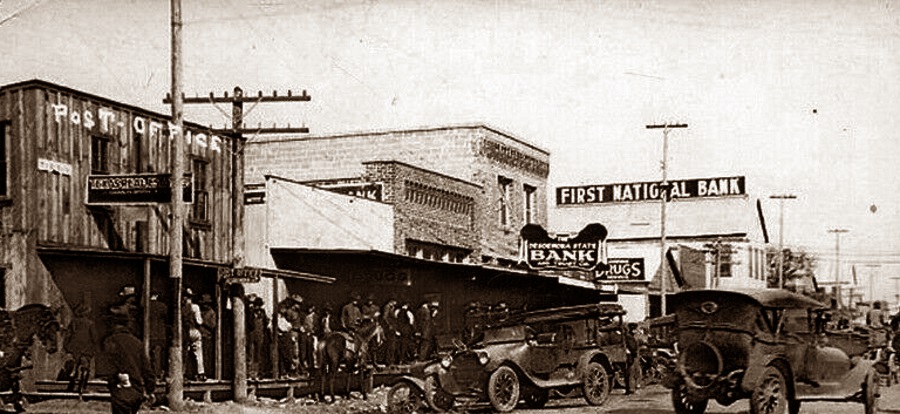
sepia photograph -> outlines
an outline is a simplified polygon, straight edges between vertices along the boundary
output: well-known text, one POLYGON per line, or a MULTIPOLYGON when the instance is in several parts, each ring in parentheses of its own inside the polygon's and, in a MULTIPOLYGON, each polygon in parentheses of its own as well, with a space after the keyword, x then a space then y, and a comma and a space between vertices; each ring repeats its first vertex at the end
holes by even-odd
POLYGON ((0 397, 0 412, 23 413, 397 414, 401 413, 900 414, 900 0, 0 0, 0 397))

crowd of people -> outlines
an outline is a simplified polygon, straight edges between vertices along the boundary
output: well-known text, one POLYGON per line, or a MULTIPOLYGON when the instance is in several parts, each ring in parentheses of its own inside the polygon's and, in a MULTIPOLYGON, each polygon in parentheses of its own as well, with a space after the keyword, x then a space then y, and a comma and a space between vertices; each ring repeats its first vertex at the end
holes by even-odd
POLYGON ((440 308, 439 302, 424 301, 414 308, 407 302, 402 302, 392 298, 382 304, 376 303, 374 294, 368 294, 364 301, 358 292, 352 292, 348 301, 338 308, 329 302, 320 304, 308 303, 301 294, 293 293, 275 305, 275 318, 271 322, 264 308, 265 300, 255 294, 248 295, 247 334, 248 376, 253 379, 268 376, 275 370, 270 360, 270 345, 273 341, 271 323, 275 324, 275 335, 274 342, 277 349, 279 371, 283 377, 296 377, 308 374, 322 366, 317 350, 328 333, 339 331, 354 334, 363 323, 375 323, 378 327, 376 335, 370 344, 371 358, 377 365, 398 365, 431 358, 436 350, 436 321, 440 308))

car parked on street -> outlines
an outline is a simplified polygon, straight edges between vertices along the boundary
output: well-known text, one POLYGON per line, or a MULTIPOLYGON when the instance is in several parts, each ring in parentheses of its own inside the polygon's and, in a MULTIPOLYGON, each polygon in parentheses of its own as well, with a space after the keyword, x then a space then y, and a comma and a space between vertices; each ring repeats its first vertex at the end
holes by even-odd
POLYGON ((802 401, 847 401, 864 403, 865 414, 874 414, 877 408, 878 388, 877 374, 872 361, 861 356, 852 356, 829 340, 827 309, 823 304, 810 298, 779 289, 734 290, 697 290, 680 292, 672 297, 670 304, 675 313, 678 356, 675 372, 664 384, 672 389, 672 401, 677 414, 702 414, 711 398, 724 406, 741 399, 749 398, 751 414, 798 414, 802 401))
POLYGON ((619 371, 625 372, 626 348, 622 316, 626 313, 619 304, 592 304, 555 308, 511 315, 503 321, 486 327, 480 340, 469 348, 459 341, 457 350, 425 369, 425 397, 429 405, 436 410, 449 410, 457 400, 487 401, 499 412, 511 412, 522 399, 528 407, 537 408, 546 405, 552 389, 564 394, 580 389, 589 405, 602 405, 607 399, 613 384, 614 372, 619 371))

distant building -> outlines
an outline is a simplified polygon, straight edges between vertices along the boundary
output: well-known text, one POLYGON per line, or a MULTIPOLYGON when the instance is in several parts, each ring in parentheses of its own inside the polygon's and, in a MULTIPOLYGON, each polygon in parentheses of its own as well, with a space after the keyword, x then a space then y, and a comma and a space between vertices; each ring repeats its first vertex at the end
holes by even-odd
POLYGON ((658 183, 627 183, 560 187, 555 189, 555 209, 551 228, 560 232, 575 232, 582 226, 585 216, 603 223, 608 229, 608 255, 611 267, 610 271, 592 275, 603 290, 617 292, 619 301, 629 310, 628 318, 634 320, 660 314, 661 276, 666 278, 666 292, 670 293, 685 289, 766 287, 766 247, 768 235, 758 201, 747 194, 744 177, 716 177, 712 178, 672 181, 672 199, 667 204, 667 263, 660 267, 660 208, 658 183))
POLYGON ((459 329, 466 305, 474 301, 490 304, 503 302, 514 308, 551 306, 596 301, 597 292, 592 284, 557 276, 541 275, 518 265, 518 233, 525 223, 547 224, 546 200, 549 153, 512 135, 480 124, 395 131, 373 132, 304 137, 276 137, 252 140, 246 147, 246 182, 252 185, 246 194, 248 246, 258 246, 246 256, 251 263, 276 265, 281 268, 333 276, 336 280, 333 288, 306 291, 313 301, 346 301, 350 292, 372 293, 381 304, 391 297, 416 303, 424 298, 443 303, 445 330, 459 329))

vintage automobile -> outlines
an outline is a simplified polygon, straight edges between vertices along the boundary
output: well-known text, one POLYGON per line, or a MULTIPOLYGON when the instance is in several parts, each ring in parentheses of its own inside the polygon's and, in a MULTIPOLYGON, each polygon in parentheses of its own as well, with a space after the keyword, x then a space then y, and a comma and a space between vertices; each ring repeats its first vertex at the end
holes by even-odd
POLYGON ((863 403, 866 414, 875 414, 878 395, 878 383, 872 361, 859 356, 850 357, 846 350, 831 345, 823 316, 826 309, 824 305, 810 298, 779 289, 759 289, 738 291, 706 290, 683 291, 673 296, 670 302, 676 316, 676 331, 679 354, 674 374, 663 384, 672 389, 672 401, 677 414, 699 414, 705 411, 709 399, 713 399, 723 405, 729 405, 740 399, 749 398, 751 414, 797 414, 803 401, 850 401, 863 403))
POLYGON ((626 313, 619 304, 592 304, 556 308, 511 315, 503 321, 485 328, 481 339, 471 347, 458 343, 458 350, 425 369, 425 396, 429 406, 437 410, 449 410, 457 400, 488 401, 498 412, 510 412, 522 399, 528 407, 539 408, 547 403, 551 389, 566 394, 579 388, 590 405, 601 405, 608 399, 615 371, 625 371, 626 352, 622 316, 626 313))

